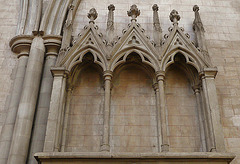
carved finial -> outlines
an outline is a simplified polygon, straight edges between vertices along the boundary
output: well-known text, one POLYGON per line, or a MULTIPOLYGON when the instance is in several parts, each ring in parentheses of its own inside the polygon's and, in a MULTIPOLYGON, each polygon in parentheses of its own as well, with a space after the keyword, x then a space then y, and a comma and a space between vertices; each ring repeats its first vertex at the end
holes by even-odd
POLYGON ((158 11, 159 9, 158 5, 156 4, 155 3, 152 7, 153 11, 158 11))
POLYGON ((71 4, 69 7, 69 9, 67 19, 65 23, 65 26, 68 27, 71 25, 72 25, 72 19, 73 15, 72 17, 73 13, 72 12, 74 8, 74 5, 71 4))
POLYGON ((115 6, 112 4, 111 3, 108 7, 109 12, 110 11, 114 11, 115 10, 115 6))
POLYGON ((111 3, 108 7, 109 13, 108 13, 107 28, 106 33, 107 31, 107 44, 108 46, 112 46, 112 44, 114 33, 114 14, 115 6, 112 4, 111 3))
POLYGON ((202 22, 200 16, 199 12, 199 8, 198 5, 194 5, 193 8, 194 13, 195 11, 195 18, 193 23, 193 27, 194 31, 197 30, 201 30, 199 31, 205 32, 202 22))
POLYGON ((108 15, 107 28, 107 32, 109 30, 113 30, 114 28, 114 15, 113 11, 115 10, 115 6, 112 4, 111 3, 108 7, 109 12, 108 15))
POLYGON ((64 56, 66 51, 67 51, 68 47, 69 49, 71 45, 72 35, 73 27, 72 29, 73 21, 73 12, 74 6, 75 5, 71 4, 70 5, 68 8, 68 13, 67 18, 64 25, 63 30, 63 34, 61 46, 59 53, 58 58, 56 63, 59 64, 59 63, 64 56))
POLYGON ((90 10, 88 14, 88 18, 90 19, 89 23, 94 23, 94 20, 97 18, 98 14, 95 8, 94 8, 90 9, 90 10))
POLYGON ((152 6, 153 12, 153 23, 154 31, 153 35, 154 41, 155 42, 157 47, 160 47, 162 42, 162 30, 160 24, 158 13, 158 9, 159 9, 157 4, 155 4, 152 6))
POLYGON ((193 9, 194 12, 198 12, 199 10, 199 6, 198 5, 194 5, 193 8, 193 9))
POLYGON ((132 20, 130 21, 136 21, 137 16, 141 15, 140 14, 140 9, 139 11, 137 7, 135 4, 131 6, 130 11, 127 11, 128 16, 132 17, 132 20))
POLYGON ((195 18, 193 24, 193 29, 196 35, 196 46, 199 47, 200 50, 204 56, 205 59, 210 63, 211 63, 211 61, 210 57, 208 53, 207 44, 205 38, 205 34, 204 34, 205 32, 202 21, 201 20, 199 12, 199 7, 196 5, 194 5, 193 10, 195 13, 195 18))
POLYGON ((172 10, 169 17, 171 21, 172 23, 173 21, 173 25, 178 25, 178 21, 180 20, 180 16, 176 10, 174 10, 176 9, 172 10))

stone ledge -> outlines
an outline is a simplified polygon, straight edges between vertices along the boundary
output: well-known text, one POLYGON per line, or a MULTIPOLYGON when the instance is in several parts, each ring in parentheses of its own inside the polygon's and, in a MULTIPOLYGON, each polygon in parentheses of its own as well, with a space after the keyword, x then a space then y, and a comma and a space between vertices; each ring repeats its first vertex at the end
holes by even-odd
POLYGON ((94 152, 96 153, 91 152, 87 153, 87 152, 82 153, 72 152, 43 152, 41 153, 37 153, 34 155, 37 161, 40 163, 60 162, 63 163, 67 162, 68 163, 75 162, 84 163, 93 162, 94 160, 99 162, 110 163, 114 161, 114 163, 117 162, 151 162, 155 163, 164 162, 200 162, 207 163, 212 162, 216 163, 220 162, 221 164, 226 163, 226 164, 231 162, 235 157, 235 155, 231 153, 227 153, 205 152, 192 152, 188 153, 188 152, 179 153, 175 152, 153 153, 114 153, 94 152))

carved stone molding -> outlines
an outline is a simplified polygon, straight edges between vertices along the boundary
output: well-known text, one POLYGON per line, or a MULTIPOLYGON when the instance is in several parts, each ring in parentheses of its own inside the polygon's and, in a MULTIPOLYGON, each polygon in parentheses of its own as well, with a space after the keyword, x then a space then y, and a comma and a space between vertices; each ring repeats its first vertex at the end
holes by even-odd
POLYGON ((18 53, 18 57, 25 55, 28 55, 29 53, 33 38, 35 37, 31 35, 19 35, 14 37, 10 40, 9 45, 11 48, 11 49, 14 53, 18 53))

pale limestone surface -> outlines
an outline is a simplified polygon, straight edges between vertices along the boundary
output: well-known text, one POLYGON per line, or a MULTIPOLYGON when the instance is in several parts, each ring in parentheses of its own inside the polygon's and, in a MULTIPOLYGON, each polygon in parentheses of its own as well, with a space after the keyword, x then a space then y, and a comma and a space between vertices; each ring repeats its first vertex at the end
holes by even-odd
MULTIPOLYGON (((132 4, 136 3, 141 11, 141 15, 138 17, 138 21, 151 37, 152 39, 152 12, 151 8, 154 3, 158 4, 159 8, 160 22, 162 27, 163 33, 168 33, 167 30, 170 25, 169 14, 172 9, 176 9, 181 16, 181 20, 179 26, 184 27, 186 32, 190 33, 192 41, 195 38, 193 33, 192 26, 194 15, 192 8, 196 3, 200 8, 200 15, 206 32, 205 34, 210 57, 212 58, 213 65, 217 66, 219 71, 216 80, 216 84, 218 97, 220 108, 221 119, 223 126, 226 147, 228 151, 240 153, 240 92, 240 30, 239 26, 240 18, 240 2, 237 0, 229 1, 231 0, 215 0, 205 1, 193 0, 189 1, 175 0, 168 1, 164 0, 138 1, 140 0, 126 1, 121 1, 107 0, 103 1, 97 0, 92 1, 82 0, 76 15, 76 19, 74 23, 74 29, 73 34, 77 35, 88 21, 86 14, 91 7, 95 7, 100 15, 96 22, 103 34, 106 28, 107 12, 107 6, 111 3, 115 5, 115 29, 117 34, 121 36, 121 29, 126 28, 126 24, 130 22, 130 18, 126 17, 127 13, 126 13, 132 4)), ((237 158, 233 163, 240 163, 237 158)))
POLYGON ((65 152, 96 152, 100 151, 100 147, 102 135, 103 123, 103 115, 104 95, 104 91, 102 87, 103 82, 99 73, 94 67, 89 66, 84 68, 81 72, 79 72, 73 85, 72 98, 70 104, 70 108, 67 131, 66 141, 66 145, 65 152))
MULTIPOLYGON (((157 1, 155 0, 143 2, 138 0, 131 1, 93 0, 92 1, 82 0, 78 10, 74 26, 74 35, 75 37, 88 22, 86 14, 91 7, 95 7, 100 15, 96 22, 99 26, 101 31, 104 31, 106 26, 107 12, 107 7, 111 2, 116 6, 115 15, 115 27, 119 36, 122 30, 130 21, 126 13, 132 4, 136 3, 141 11, 141 15, 138 17, 138 21, 148 32, 151 37, 152 23, 152 12, 151 7, 156 2, 159 6, 160 21, 164 33, 168 33, 167 29, 170 25, 169 14, 172 9, 177 9, 181 16, 180 26, 184 27, 186 31, 190 33, 193 39, 192 23, 194 15, 192 11, 192 6, 196 4, 200 5, 200 13, 206 32, 206 37, 208 45, 208 49, 214 65, 217 65, 219 71, 216 80, 216 84, 221 116, 221 120, 223 124, 227 151, 238 153, 240 153, 240 96, 240 45, 240 32, 239 28, 240 16, 240 2, 237 0, 233 1, 227 0, 217 0, 201 1, 197 0, 187 1, 179 0, 169 1, 163 0, 157 1)), ((0 56, 1 66, 0 73, 1 77, 0 82, 0 127, 4 123, 8 101, 7 97, 10 95, 12 80, 15 76, 12 71, 16 65, 16 57, 10 50, 8 43, 11 38, 15 35, 18 14, 19 2, 15 0, 0 2, 1 10, 1 31, 0 56)), ((238 159, 236 159, 234 163, 238 163, 238 159)))
POLYGON ((0 83, 0 132, 2 127, 2 126, 5 121, 6 115, 6 109, 8 108, 8 104, 10 100, 9 94, 10 95, 11 94, 12 84, 15 77, 15 72, 14 67, 15 69, 17 65, 16 61, 17 57, 10 49, 9 44, 10 39, 15 36, 17 23, 18 19, 18 15, 17 11, 20 8, 18 0, 14 0, 8 1, 1 0, 0 5, 0 19, 1 21, 0 26, 1 30, 0 35, 0 76, 1 74, 0 83))
POLYGON ((115 71, 119 73, 113 78, 113 84, 111 104, 111 108, 112 110, 110 118, 111 131, 110 132, 110 144, 112 148, 112 152, 158 152, 157 132, 156 109, 156 100, 154 90, 152 86, 153 85, 153 81, 149 75, 145 72, 136 66, 130 66, 115 71))
POLYGON ((198 118, 196 99, 194 93, 192 89, 189 81, 184 72, 176 66, 172 66, 166 73, 166 98, 168 114, 168 121, 170 146, 170 151, 179 152, 194 152, 203 151, 202 146, 200 139, 200 132, 198 118))

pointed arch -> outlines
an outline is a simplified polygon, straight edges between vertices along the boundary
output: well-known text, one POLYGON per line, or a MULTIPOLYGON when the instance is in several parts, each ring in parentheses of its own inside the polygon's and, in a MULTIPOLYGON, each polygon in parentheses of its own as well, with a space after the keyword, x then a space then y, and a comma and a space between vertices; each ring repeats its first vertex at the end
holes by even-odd
POLYGON ((179 67, 177 68, 180 69, 184 72, 186 76, 189 80, 191 84, 192 87, 199 84, 199 72, 196 67, 195 68, 193 64, 189 64, 189 61, 188 63, 185 55, 185 54, 180 53, 182 52, 177 52, 173 57, 173 61, 172 61, 168 63, 167 64, 167 68, 166 66, 165 72, 167 73, 169 69, 173 66, 179 67))
POLYGON ((184 47, 179 46, 169 52, 168 54, 164 55, 164 56, 161 61, 160 65, 160 69, 164 71, 166 71, 166 70, 169 66, 175 62, 174 60, 175 56, 176 55, 180 53, 181 54, 185 57, 186 63, 187 64, 192 65, 198 72, 202 71, 204 66, 208 66, 209 65, 200 58, 192 52, 184 47))
POLYGON ((120 51, 115 55, 114 55, 110 61, 109 65, 109 69, 110 71, 114 71, 116 67, 117 67, 121 64, 125 63, 127 60, 127 58, 130 54, 135 53, 139 55, 142 63, 147 65, 151 67, 154 71, 158 71, 159 69, 159 65, 156 57, 148 52, 144 49, 140 47, 136 46, 132 46, 134 47, 126 48, 120 51))
POLYGON ((88 45, 86 46, 81 48, 71 55, 67 55, 71 57, 69 58, 68 59, 68 60, 61 64, 70 72, 72 69, 72 68, 78 64, 82 63, 82 60, 85 55, 90 52, 93 56, 93 62, 97 64, 105 71, 107 67, 107 64, 105 56, 95 47, 90 45, 88 45))

